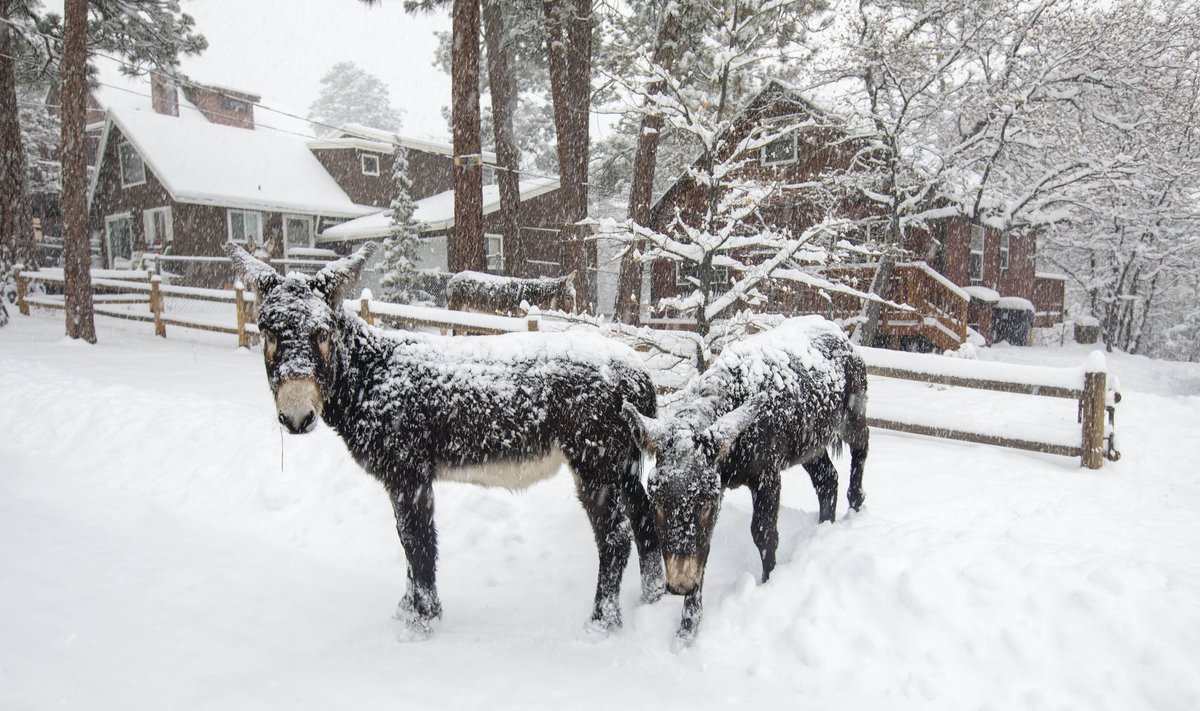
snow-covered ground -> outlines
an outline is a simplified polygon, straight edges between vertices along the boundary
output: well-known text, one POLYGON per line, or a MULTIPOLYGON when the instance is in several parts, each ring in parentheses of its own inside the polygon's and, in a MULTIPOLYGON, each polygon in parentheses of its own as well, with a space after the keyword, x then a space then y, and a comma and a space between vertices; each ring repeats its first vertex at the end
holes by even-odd
MULTIPOLYGON (((403 588, 404 562, 383 490, 351 462, 339 440, 325 427, 305 437, 280 436, 258 354, 234 351, 231 338, 173 330, 168 341, 148 336, 148 325, 101 320, 99 346, 64 341, 60 315, 41 312, 0 331, 0 709, 690 708, 1186 710, 1200 708, 1200 442, 1200 367, 1119 356, 1108 360, 1124 387, 1117 421, 1123 459, 1098 471, 1081 470, 1077 460, 875 431, 866 474, 867 508, 830 525, 816 526, 816 499, 802 469, 785 477, 780 564, 768 585, 757 585, 758 559, 748 532, 749 496, 742 490, 727 496, 708 569, 705 621, 693 647, 671 652, 681 598, 639 606, 636 565, 626 571, 624 629, 598 644, 578 635, 591 606, 596 560, 589 528, 565 474, 519 494, 448 484, 437 487, 444 618, 431 641, 396 643, 390 616, 403 588)), ((1010 421, 1018 397, 873 380, 872 398, 883 406, 923 409, 930 398, 962 397, 962 411, 977 423, 1010 421)), ((980 358, 1047 365, 1080 365, 1084 348, 984 349, 980 358)), ((1042 399, 1022 406, 1037 410, 1070 403, 1042 399)))

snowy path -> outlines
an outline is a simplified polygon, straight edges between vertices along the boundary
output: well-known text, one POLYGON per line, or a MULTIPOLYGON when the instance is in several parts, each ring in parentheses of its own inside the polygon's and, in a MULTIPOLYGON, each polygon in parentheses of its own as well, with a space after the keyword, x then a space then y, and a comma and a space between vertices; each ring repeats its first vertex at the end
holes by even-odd
MULTIPOLYGON (((1119 422, 1123 460, 1092 473, 1072 460, 876 431, 866 477, 867 509, 819 528, 814 495, 802 470, 786 477, 779 567, 768 586, 756 585, 757 556, 748 534, 749 496, 740 490, 727 497, 710 563, 704 628, 691 650, 669 651, 680 599, 639 607, 634 566, 626 573, 624 630, 598 645, 576 639, 590 604, 596 562, 590 533, 565 475, 518 495, 449 484, 437 488, 442 548, 440 584, 447 615, 431 641, 410 646, 395 642, 389 616, 401 591, 404 566, 386 499, 325 427, 306 437, 279 437, 258 356, 234 351, 222 340, 154 339, 132 325, 101 322, 99 347, 64 343, 58 317, 40 314, 0 331, 0 709, 463 708, 728 708, 753 703, 832 709, 1195 709, 1200 703, 1200 483, 1194 476, 1200 457, 1200 367, 1113 358, 1126 391, 1119 422)), ((1076 366, 1083 351, 993 349, 983 357, 1076 366)), ((934 393, 880 380, 871 396, 890 407, 916 406, 934 393)), ((971 416, 984 424, 1011 417, 1009 401, 972 399, 971 416)))

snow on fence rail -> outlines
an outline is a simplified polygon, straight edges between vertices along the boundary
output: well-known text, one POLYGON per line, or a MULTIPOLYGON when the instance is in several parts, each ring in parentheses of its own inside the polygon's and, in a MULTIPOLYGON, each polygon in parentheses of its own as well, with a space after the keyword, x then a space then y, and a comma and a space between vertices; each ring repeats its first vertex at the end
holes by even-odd
MULTIPOLYGON (((960 428, 957 418, 922 417, 911 407, 898 408, 901 412, 876 409, 868 421, 871 427, 1080 458, 1083 466, 1094 469, 1119 458, 1112 426, 1120 393, 1107 387, 1104 356, 1097 351, 1082 367, 1052 368, 975 361, 862 347, 869 374, 873 376, 1023 395, 1072 399, 1078 403, 1079 438, 1067 433, 979 432, 960 428)), ((100 315, 155 323, 155 334, 164 337, 168 326, 236 334, 239 346, 248 346, 257 339, 255 295, 236 282, 234 291, 163 285, 160 276, 130 271, 117 272, 93 271, 95 310, 100 315), (199 313, 181 308, 166 308, 167 298, 174 304, 193 302, 230 305, 228 309, 199 313)), ((671 371, 685 359, 688 343, 662 343, 662 339, 683 337, 679 332, 588 323, 588 319, 532 311, 524 319, 376 301, 366 289, 358 300, 345 300, 344 307, 358 313, 366 322, 417 328, 430 328, 457 335, 484 335, 586 326, 628 342, 645 356, 660 393, 667 394, 681 387, 686 378, 680 379, 671 371)), ((30 305, 63 309, 63 296, 29 294, 30 283, 62 284, 62 270, 23 271, 16 270, 18 310, 28 316, 30 305)))
POLYGON ((1120 456, 1115 440, 1115 406, 1120 400, 1120 391, 1108 388, 1105 359, 1102 353, 1094 351, 1085 363, 1076 368, 1058 368, 984 362, 870 348, 860 348, 870 375, 940 385, 980 389, 1014 394, 1071 399, 1078 402, 1079 439, 1069 435, 1052 438, 1053 432, 1018 437, 1011 433, 981 432, 959 429, 952 423, 933 421, 910 408, 904 408, 904 413, 886 412, 884 417, 868 415, 868 424, 884 429, 1080 458, 1082 466, 1092 469, 1100 468, 1104 460, 1116 461, 1120 456))

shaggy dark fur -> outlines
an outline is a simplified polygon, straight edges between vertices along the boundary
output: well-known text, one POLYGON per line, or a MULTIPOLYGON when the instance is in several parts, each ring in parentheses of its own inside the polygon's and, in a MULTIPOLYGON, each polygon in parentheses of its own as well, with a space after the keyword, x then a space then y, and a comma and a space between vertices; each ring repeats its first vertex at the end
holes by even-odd
MULTIPOLYGON (((437 554, 433 480, 446 476, 460 478, 464 466, 537 460, 560 449, 576 476, 578 495, 591 523, 601 558, 591 623, 596 632, 620 625, 619 586, 630 551, 631 533, 638 546, 644 599, 653 600, 663 594, 662 557, 647 495, 640 481, 641 455, 621 412, 624 402, 647 416, 656 412, 653 385, 633 352, 597 335, 526 334, 486 337, 385 336, 342 307, 342 292, 353 282, 366 259, 369 247, 325 268, 310 280, 284 279, 233 244, 226 250, 260 296, 259 328, 263 334, 267 373, 282 424, 293 433, 310 432, 319 416, 342 437, 357 463, 383 483, 392 500, 398 532, 408 561, 408 585, 398 610, 414 637, 425 637, 442 611, 435 581, 437 554)), ((493 485, 523 486, 502 478, 493 485)))
POLYGON ((542 309, 574 311, 576 306, 576 293, 574 283, 574 273, 560 277, 521 278, 501 276, 470 271, 456 273, 447 283, 446 292, 448 308, 514 316, 523 315, 522 302, 542 309))
POLYGON ((656 469, 648 481, 665 556, 668 591, 686 596, 679 636, 689 640, 695 633, 701 616, 701 588, 712 535, 725 489, 747 485, 753 495, 752 537, 760 552, 764 583, 775 566, 781 470, 801 463, 809 474, 818 496, 820 522, 834 521, 839 477, 826 448, 844 441, 851 447, 851 476, 847 494, 850 507, 857 510, 863 503, 862 478, 869 437, 865 414, 867 381, 864 363, 839 328, 819 317, 805 317, 729 346, 709 370, 693 379, 684 392, 677 410, 661 421, 644 416, 631 406, 625 410, 645 449, 657 455, 656 469))

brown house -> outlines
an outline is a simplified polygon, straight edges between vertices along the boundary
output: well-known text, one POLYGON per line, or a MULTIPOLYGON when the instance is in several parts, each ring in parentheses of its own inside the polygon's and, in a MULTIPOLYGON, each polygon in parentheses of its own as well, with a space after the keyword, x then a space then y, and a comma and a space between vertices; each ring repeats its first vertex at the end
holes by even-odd
MULTIPOLYGON (((250 129, 236 121, 190 120, 154 111, 118 108, 109 110, 100 137, 89 197, 93 232, 100 238, 103 263, 109 268, 136 264, 147 254, 159 254, 161 263, 175 263, 187 281, 210 283, 225 278, 225 271, 196 265, 219 256, 221 243, 231 240, 264 250, 274 259, 298 264, 310 260, 315 250, 346 251, 358 240, 387 237, 387 208, 393 196, 393 157, 398 145, 407 151, 412 192, 424 233, 430 237, 423 266, 446 270, 446 238, 453 228, 452 158, 450 145, 416 140, 365 127, 349 126, 327 139, 308 139, 272 130, 250 129)), ((489 270, 526 275, 558 274, 557 179, 539 179, 522 182, 522 228, 519 244, 505 244, 498 225, 496 185, 485 185, 485 228, 489 270)), ((495 156, 484 154, 485 169, 494 164, 495 156)))
MULTIPOLYGON (((886 308, 880 333, 891 347, 953 348, 967 339, 968 324, 991 343, 998 325, 1007 337, 1024 317, 1016 312, 1036 311, 1036 326, 1061 321, 1064 283, 1060 276, 1036 273, 1036 234, 1030 231, 1001 232, 957 217, 932 221, 923 229, 908 230, 904 247, 911 261, 899 266, 890 299, 916 308, 916 314, 886 308)), ((872 215, 872 207, 854 197, 811 188, 822 183, 824 175, 847 168, 852 160, 870 160, 868 144, 852 137, 843 122, 781 82, 772 81, 740 112, 723 143, 727 154, 715 156, 717 161, 728 161, 745 139, 766 133, 769 142, 743 158, 736 175, 770 185, 811 187, 779 189, 759 206, 762 224, 747 225, 750 230, 766 228, 788 229, 797 233, 813 225, 830 211, 861 223, 872 215)), ((861 301, 849 295, 823 292, 809 286, 772 284, 763 310, 787 314, 820 313, 837 318, 851 318, 861 310, 861 301)), ((671 232, 675 219, 694 224, 708 211, 709 189, 685 175, 672 185, 652 209, 651 228, 661 232, 671 232)), ((693 289, 677 262, 659 259, 651 268, 651 302, 693 289)), ((825 269, 823 274, 867 291, 876 267, 866 264, 825 269)), ((861 232, 887 228, 868 221, 844 237, 853 243, 870 236, 861 232)), ((717 269, 715 278, 727 283, 730 275, 717 269)))

